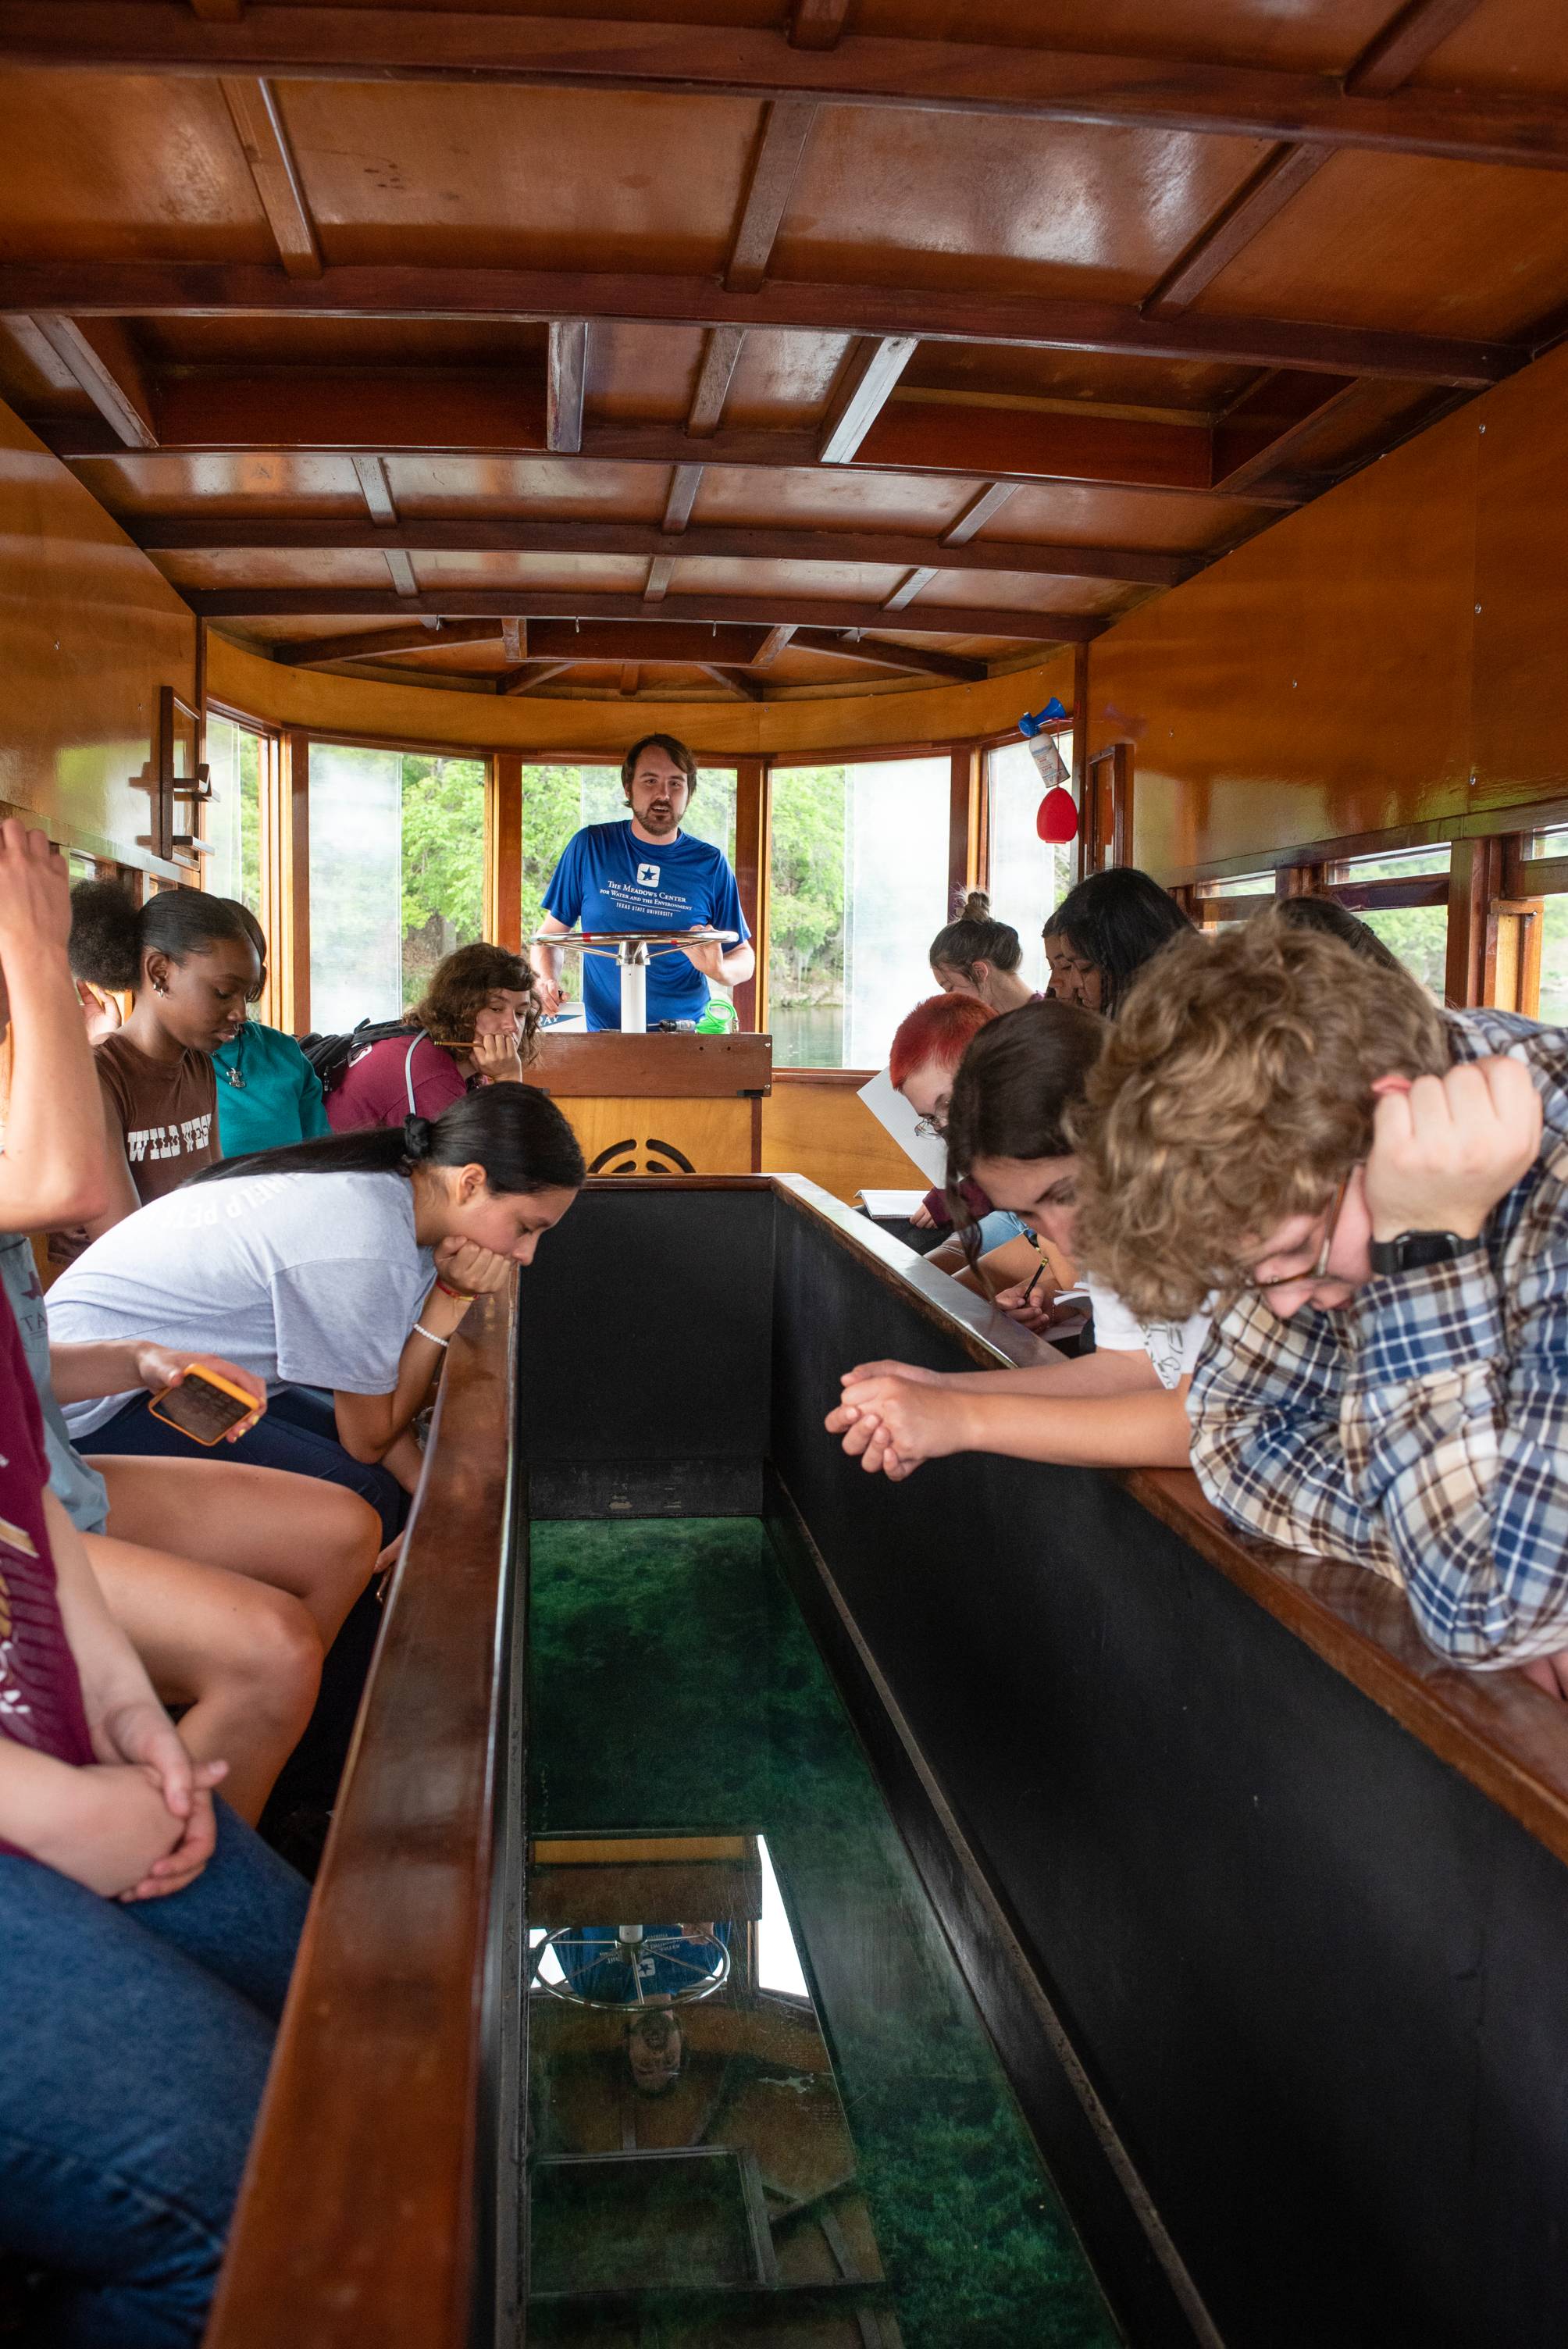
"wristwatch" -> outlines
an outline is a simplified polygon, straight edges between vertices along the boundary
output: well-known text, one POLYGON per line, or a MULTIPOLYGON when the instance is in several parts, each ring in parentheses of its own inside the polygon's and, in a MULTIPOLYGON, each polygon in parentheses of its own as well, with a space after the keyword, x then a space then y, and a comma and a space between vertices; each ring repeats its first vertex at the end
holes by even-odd
POLYGON ((1390 1241, 1371 1240, 1369 1253, 1372 1270, 1376 1276, 1387 1276, 1454 1259, 1481 1246, 1480 1236, 1460 1237, 1449 1231, 1404 1231, 1390 1241))

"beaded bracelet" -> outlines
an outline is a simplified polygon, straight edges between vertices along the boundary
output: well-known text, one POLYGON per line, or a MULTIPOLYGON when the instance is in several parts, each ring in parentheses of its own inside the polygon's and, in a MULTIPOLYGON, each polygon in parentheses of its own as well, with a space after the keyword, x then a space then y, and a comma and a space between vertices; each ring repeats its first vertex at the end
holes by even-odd
POLYGON ((449 1338, 441 1336, 427 1328, 418 1320, 414 1326, 415 1333, 418 1334, 443 1350, 448 1349, 450 1341, 449 1338))

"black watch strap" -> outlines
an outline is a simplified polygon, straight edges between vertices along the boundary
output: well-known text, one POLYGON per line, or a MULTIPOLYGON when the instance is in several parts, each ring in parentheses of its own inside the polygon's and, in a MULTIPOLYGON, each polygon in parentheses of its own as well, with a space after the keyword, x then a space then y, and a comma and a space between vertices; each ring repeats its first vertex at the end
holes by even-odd
POLYGON ((1480 1237, 1461 1237, 1447 1231, 1407 1231, 1387 1241, 1372 1240, 1369 1250, 1372 1271, 1376 1276, 1387 1276, 1454 1259, 1480 1247, 1480 1237))

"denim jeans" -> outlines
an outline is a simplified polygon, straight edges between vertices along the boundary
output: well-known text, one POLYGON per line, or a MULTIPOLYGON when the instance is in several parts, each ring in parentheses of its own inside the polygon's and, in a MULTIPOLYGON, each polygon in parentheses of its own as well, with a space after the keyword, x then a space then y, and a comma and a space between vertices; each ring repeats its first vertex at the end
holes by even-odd
POLYGON ((392 1540, 406 1520, 409 1498, 390 1471, 378 1464, 356 1462, 337 1439, 332 1396, 320 1389, 287 1386, 272 1396, 265 1417, 234 1444, 221 1444, 209 1452, 150 1412, 147 1395, 125 1404, 109 1422, 84 1436, 78 1447, 84 1454, 229 1460, 291 1471, 349 1487, 367 1500, 381 1516, 384 1544, 392 1540))
POLYGON ((220 1803, 218 1847, 200 1878, 164 1900, 118 1906, 29 1857, 0 1854, 0 2247, 52 2273, 43 2338, 63 2349, 188 2349, 201 2340, 306 1906, 306 1885, 220 1803))

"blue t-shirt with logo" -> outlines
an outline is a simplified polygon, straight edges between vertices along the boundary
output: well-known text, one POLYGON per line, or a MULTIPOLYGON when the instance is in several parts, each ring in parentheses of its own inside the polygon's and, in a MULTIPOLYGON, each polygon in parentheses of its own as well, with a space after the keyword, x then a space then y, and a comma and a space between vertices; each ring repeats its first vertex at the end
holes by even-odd
MULTIPOLYGON (((656 845, 634 838, 629 820, 583 827, 569 841, 543 896, 543 910, 563 923, 587 931, 683 930, 703 924, 748 937, 733 872, 718 847, 683 832, 656 845)), ((646 997, 648 1026, 664 1019, 699 1019, 710 997, 708 981, 683 953, 661 951, 649 959, 646 997)), ((583 954, 583 992, 587 1026, 592 1030, 614 1030, 620 1027, 620 978, 617 961, 603 955, 583 954)))

